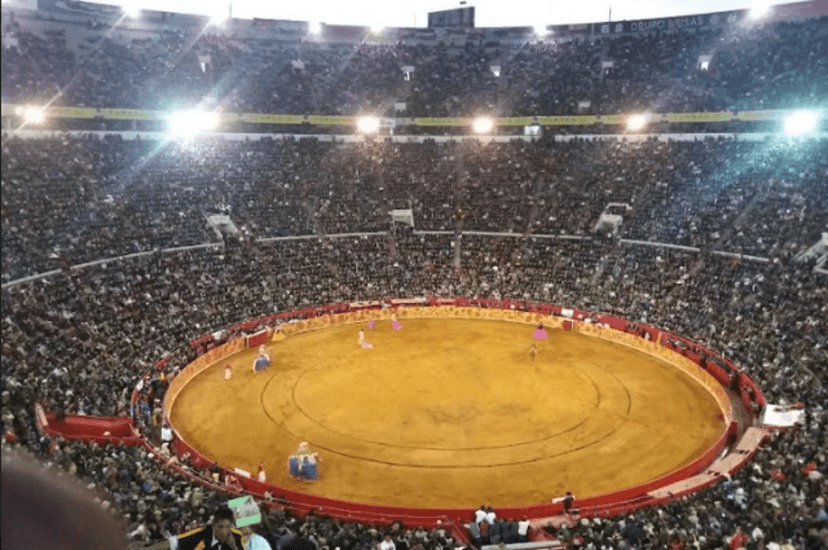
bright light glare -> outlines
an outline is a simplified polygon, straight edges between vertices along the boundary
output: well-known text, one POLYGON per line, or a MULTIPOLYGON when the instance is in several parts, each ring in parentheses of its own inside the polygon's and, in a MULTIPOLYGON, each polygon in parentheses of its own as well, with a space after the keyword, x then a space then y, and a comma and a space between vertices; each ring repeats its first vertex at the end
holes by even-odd
POLYGON ((35 125, 43 123, 45 120, 45 114, 42 107, 30 106, 26 106, 17 109, 17 114, 22 117, 25 123, 35 125))
POLYGON ((210 24, 217 26, 221 26, 229 17, 229 7, 223 10, 220 9, 212 13, 210 20, 210 24))
POLYGON ((121 7, 123 11, 126 16, 132 19, 136 19, 140 17, 141 9, 139 5, 134 1, 124 3, 121 7))
POLYGON ((376 133, 379 129, 380 124, 380 120, 376 117, 370 116, 364 116, 357 119, 357 128, 360 133, 376 133))
POLYGON ((545 25, 535 25, 534 27, 534 31, 535 35, 541 36, 545 36, 547 33, 547 26, 545 25))
POLYGON ((193 137, 201 133, 215 129, 218 125, 218 115, 214 113, 197 110, 187 110, 170 113, 167 118, 167 132, 170 137, 182 138, 185 139, 193 137))
POLYGON ((755 19, 759 19, 765 17, 769 13, 771 8, 770 4, 764 3, 762 2, 757 4, 751 8, 749 13, 751 18, 755 19))
POLYGON ((784 135, 793 137, 813 133, 816 129, 819 118, 819 114, 812 111, 797 111, 787 116, 784 122, 784 135))
POLYGON ((309 34, 315 35, 319 35, 321 32, 322 26, 320 22, 316 21, 311 21, 308 25, 308 30, 309 34))
POLYGON ((647 116, 643 114, 636 114, 628 117, 626 122, 626 126, 628 130, 635 131, 642 130, 647 124, 647 116))
POLYGON ((491 132, 494 128, 495 124, 492 118, 482 117, 474 119, 472 126, 474 133, 479 134, 483 134, 491 132))
POLYGON ((371 32, 378 35, 383 33, 385 27, 381 25, 375 25, 371 27, 371 32))

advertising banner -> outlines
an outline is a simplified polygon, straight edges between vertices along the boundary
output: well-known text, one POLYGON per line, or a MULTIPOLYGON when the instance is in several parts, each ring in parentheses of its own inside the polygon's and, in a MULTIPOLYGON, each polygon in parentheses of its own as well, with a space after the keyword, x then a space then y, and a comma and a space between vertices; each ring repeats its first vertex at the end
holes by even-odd
POLYGON ((354 117, 336 116, 326 116, 310 115, 306 118, 310 124, 317 125, 354 125, 356 120, 354 117))
POLYGON ((590 125, 594 124, 598 121, 598 117, 591 115, 578 115, 574 116, 551 116, 539 117, 537 118, 538 124, 550 126, 553 125, 590 125))
POLYGON ((732 112, 726 111, 722 111, 718 112, 684 113, 669 113, 665 116, 666 122, 677 123, 710 122, 723 122, 731 120, 734 116, 732 112))
POLYGON ((419 126, 457 126, 470 125, 471 121, 469 119, 459 118, 415 118, 414 123, 419 126))
POLYGON ((768 121, 779 120, 785 115, 785 111, 760 110, 755 111, 743 111, 735 113, 735 119, 742 121, 768 121))
POLYGON ((289 115, 269 114, 243 113, 240 116, 240 120, 244 122, 268 124, 302 124, 305 118, 301 115, 289 115))
POLYGON ((99 111, 101 116, 105 119, 112 120, 159 120, 165 118, 165 113, 160 111, 155 111, 131 109, 100 109, 99 111))
POLYGON ((713 27, 736 23, 744 17, 744 11, 721 12, 712 14, 694 15, 652 19, 599 23, 594 23, 594 33, 603 35, 612 34, 655 32, 673 31, 685 29, 693 29, 713 27))

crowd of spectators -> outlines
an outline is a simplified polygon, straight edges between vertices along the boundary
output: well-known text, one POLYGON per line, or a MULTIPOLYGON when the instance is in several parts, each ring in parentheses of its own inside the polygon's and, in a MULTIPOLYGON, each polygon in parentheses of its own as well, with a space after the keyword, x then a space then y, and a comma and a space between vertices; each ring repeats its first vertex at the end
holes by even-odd
POLYGON ((203 103, 230 111, 293 114, 395 114, 396 104, 404 104, 404 116, 465 116, 492 112, 500 116, 625 113, 635 111, 669 112, 762 109, 816 108, 828 92, 826 17, 787 22, 743 22, 702 30, 633 34, 613 38, 587 35, 572 40, 548 39, 539 43, 529 35, 522 44, 466 40, 463 45, 423 42, 351 44, 311 40, 277 41, 246 32, 164 26, 154 33, 136 32, 124 26, 107 33, 105 24, 93 27, 29 19, 19 15, 3 27, 2 86, 3 102, 30 104, 50 101, 56 105, 163 110, 203 103))
MULTIPOLYGON (((238 141, 213 137, 184 143, 68 136, 31 141, 4 135, 2 143, 2 282, 55 269, 52 275, 2 288, 0 417, 4 450, 26 448, 48 467, 80 478, 121 522, 135 545, 152 543, 201 523, 229 495, 183 457, 156 458, 142 447, 100 446, 51 439, 36 431, 34 402, 58 414, 123 415, 139 377, 163 357, 167 362, 145 385, 138 420, 153 439, 164 382, 195 357, 190 340, 266 314, 320 304, 392 297, 461 296, 540 301, 614 314, 682 334, 730 358, 758 382, 770 403, 804 403, 804 424, 772 437, 745 469, 700 494, 620 518, 571 518, 565 526, 546 529, 573 548, 773 549, 788 542, 798 549, 819 550, 828 544, 826 435, 828 358, 828 287, 823 276, 793 257, 818 240, 828 218, 828 153, 824 139, 792 142, 707 139, 696 141, 558 140, 408 144, 379 140, 345 143, 305 139, 238 141), (622 204, 623 223, 613 235, 594 229, 610 203, 622 204), (212 229, 207 215, 226 213, 241 231, 234 239, 212 229), (411 207, 419 233, 391 221, 388 210, 411 207), (715 250, 762 256, 766 261, 715 255, 715 250), (167 463, 204 480, 206 489, 167 463), (687 245, 694 250, 667 249, 656 243, 687 245), (262 243, 259 238, 304 236, 262 243)), ((3 17, 2 101, 26 103, 54 100, 56 105, 161 109, 207 101, 235 111, 336 114, 386 111, 402 101, 407 115, 612 113, 644 108, 667 111, 802 107, 828 96, 826 18, 710 30, 513 45, 337 44, 281 41, 178 30, 143 34, 3 17), (712 55, 708 68, 698 66, 702 55, 712 55), (402 66, 414 67, 407 80, 402 66)), ((276 549, 295 536, 307 539, 319 550, 389 550, 389 539, 398 550, 448 550, 461 544, 445 530, 393 524, 388 530, 311 515, 300 520, 276 508, 267 512, 260 530, 276 549)))
POLYGON ((326 142, 315 138, 242 141, 207 137, 191 142, 159 142, 110 136, 104 139, 65 136, 31 141, 12 136, 2 139, 2 252, 4 281, 99 259, 168 248, 220 242, 222 234, 210 226, 206 216, 218 212, 227 214, 245 239, 389 231, 391 209, 412 208, 416 229, 454 233, 477 231, 543 235, 592 235, 604 211, 619 207, 623 217, 617 236, 760 256, 792 256, 818 241, 828 215, 826 141, 704 139, 697 141, 550 140, 479 143, 475 141, 413 144, 379 140, 350 143, 326 142))
MULTIPOLYGON (((806 403, 806 424, 774 438, 742 473, 698 496, 629 517, 575 523, 554 533, 575 547, 660 548, 680 537, 688 547, 720 548, 739 526, 754 542, 793 542, 797 548, 821 548, 826 532, 824 505, 814 499, 825 491, 825 380, 828 293, 822 276, 804 266, 777 259, 771 263, 740 261, 716 256, 587 238, 579 241, 513 237, 462 236, 459 266, 454 258, 455 235, 418 235, 401 231, 393 235, 296 240, 220 249, 160 253, 74 270, 3 290, 3 429, 18 446, 25 446, 45 460, 62 464, 103 491, 100 498, 125 516, 134 540, 151 541, 204 520, 219 495, 192 499, 200 492, 139 449, 86 447, 79 444, 51 441, 35 432, 32 402, 41 402, 62 414, 81 413, 107 415, 125 413, 135 380, 160 357, 168 357, 167 377, 194 357, 187 343, 194 337, 269 313, 323 303, 373 299, 383 296, 472 296, 537 300, 614 313, 687 335, 733 360, 759 382, 770 402, 806 403)), ((383 533, 366 526, 342 526, 332 520, 291 520, 280 517, 263 531, 268 537, 281 536, 291 522, 313 533, 319 547, 332 545, 330 531, 353 530, 354 547, 373 547, 383 533)), ((424 548, 450 547, 455 543, 430 539, 424 548)))

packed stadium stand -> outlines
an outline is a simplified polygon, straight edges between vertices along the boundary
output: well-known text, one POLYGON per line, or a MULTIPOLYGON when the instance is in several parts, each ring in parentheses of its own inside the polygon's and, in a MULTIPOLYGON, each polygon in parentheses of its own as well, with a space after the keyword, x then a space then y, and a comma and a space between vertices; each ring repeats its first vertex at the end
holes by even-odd
MULTIPOLYGON (((616 23, 566 27, 538 41, 522 29, 474 29, 440 34, 426 29, 392 29, 382 41, 357 28, 332 28, 308 40, 303 26, 256 21, 203 32, 203 20, 158 13, 109 31, 119 13, 71 1, 51 14, 2 7, 2 420, 4 454, 27 451, 46 467, 78 478, 123 528, 132 547, 144 547, 203 523, 230 492, 206 470, 161 447, 155 407, 173 376, 198 355, 190 341, 278 311, 393 297, 471 297, 562 304, 650 324, 686 336, 734 362, 761 387, 768 401, 805 409, 799 425, 770 435, 747 465, 697 494, 625 514, 533 524, 532 540, 590 549, 725 548, 819 550, 827 547, 828 399, 828 273, 828 143, 824 134, 801 138, 735 132, 732 119, 641 136, 591 127, 590 133, 550 130, 522 139, 446 139, 418 126, 416 143, 389 136, 329 139, 343 128, 321 124, 310 137, 294 120, 263 122, 243 137, 226 133, 175 142, 119 130, 157 130, 135 111, 120 119, 66 115, 42 132, 22 119, 15 106, 49 104, 53 107, 160 111, 205 104, 229 113, 342 116, 370 113, 384 117, 537 117, 807 109, 828 109, 828 16, 823 2, 815 17, 791 17, 748 24, 746 13, 700 15, 678 28, 616 23), (148 444, 83 443, 45 434, 38 413, 133 418, 148 444), (393 209, 410 209, 414 227, 392 221, 393 209), (138 410, 130 410, 136 385, 147 371, 138 410), (229 218, 236 232, 209 222, 216 213, 229 218)), ((398 550, 446 550, 471 545, 464 530, 393 522, 380 526, 268 506, 259 531, 277 549, 295 537, 309 539, 318 550, 374 550, 388 531, 398 550)))

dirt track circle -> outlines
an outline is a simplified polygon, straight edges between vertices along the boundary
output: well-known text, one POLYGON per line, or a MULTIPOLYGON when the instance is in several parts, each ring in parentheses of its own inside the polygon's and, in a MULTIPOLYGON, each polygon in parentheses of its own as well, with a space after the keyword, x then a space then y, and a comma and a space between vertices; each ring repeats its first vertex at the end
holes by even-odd
POLYGON ((481 502, 512 506, 547 502, 569 490, 583 496, 613 491, 648 481, 686 464, 712 445, 724 431, 717 403, 701 385, 674 367, 641 352, 596 338, 553 330, 548 341, 532 340, 532 326, 512 322, 471 319, 404 319, 402 330, 392 330, 389 323, 379 323, 374 332, 357 325, 333 326, 293 336, 272 345, 274 365, 262 373, 252 373, 253 351, 243 352, 222 363, 233 363, 236 376, 225 382, 221 365, 212 367, 190 381, 177 398, 170 418, 184 439, 209 458, 229 467, 254 471, 260 459, 265 461, 269 482, 307 492, 359 502, 422 507, 477 507, 481 502), (322 478, 315 485, 296 487, 285 471, 284 462, 300 441, 307 441, 322 457, 322 478), (356 345, 359 328, 374 347, 368 351, 356 345), (532 360, 528 348, 534 343, 539 351, 532 360))

